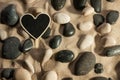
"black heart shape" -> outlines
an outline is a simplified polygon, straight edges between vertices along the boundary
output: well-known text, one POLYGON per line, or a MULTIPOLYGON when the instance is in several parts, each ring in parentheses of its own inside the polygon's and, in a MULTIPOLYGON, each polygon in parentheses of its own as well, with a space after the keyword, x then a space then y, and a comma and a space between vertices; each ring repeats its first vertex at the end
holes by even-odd
POLYGON ((24 15, 23 15, 20 20, 20 23, 23 28, 29 35, 35 39, 36 39, 43 35, 49 26, 50 21, 50 17, 46 14, 42 13, 43 14, 38 14, 35 18, 32 14, 28 13, 24 15))

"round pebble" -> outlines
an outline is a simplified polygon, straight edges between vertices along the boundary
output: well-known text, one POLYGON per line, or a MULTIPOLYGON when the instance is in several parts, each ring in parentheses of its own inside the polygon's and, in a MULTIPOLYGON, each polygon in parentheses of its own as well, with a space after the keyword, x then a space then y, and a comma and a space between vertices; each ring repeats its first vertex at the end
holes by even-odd
POLYGON ((98 74, 99 74, 103 72, 104 71, 103 66, 101 63, 96 63, 94 69, 95 67, 94 72, 98 74))
POLYGON ((65 23, 67 24, 63 24, 63 34, 65 37, 69 37, 74 35, 75 34, 75 30, 74 26, 70 23, 65 23))
POLYGON ((53 37, 49 42, 49 46, 53 49, 57 48, 57 46, 58 48, 61 43, 62 39, 63 38, 59 35, 57 35, 53 37))
POLYGON ((64 13, 60 12, 58 13, 56 13, 53 18, 55 22, 61 24, 65 24, 69 22, 70 22, 70 16, 64 13))
POLYGON ((57 73, 54 71, 50 71, 48 72, 47 72, 44 80, 57 80, 58 78, 57 73))
POLYGON ((0 29, 0 40, 5 40, 8 36, 7 32, 4 30, 0 29))
POLYGON ((31 39, 26 39, 23 44, 21 48, 22 53, 23 52, 26 52, 32 49, 33 47, 33 43, 31 39))
POLYGON ((104 23, 105 19, 104 18, 101 14, 94 14, 93 19, 95 26, 97 27, 104 23))
POLYGON ((106 18, 106 22, 112 24, 113 24, 118 20, 119 16, 119 12, 114 10, 115 11, 111 11, 107 14, 106 18))
POLYGON ((85 75, 89 73, 94 67, 96 60, 96 58, 94 54, 90 52, 84 52, 79 58, 75 64, 74 70, 76 71, 74 71, 75 75, 85 75))
POLYGON ((12 4, 9 5, 2 10, 1 15, 1 22, 4 24, 8 24, 6 25, 12 26, 16 25, 18 23, 19 17, 16 11, 16 6, 12 4))
POLYGON ((43 39, 46 39, 50 36, 51 30, 49 27, 44 34, 42 36, 43 39))
POLYGON ((66 0, 51 0, 51 3, 54 9, 58 11, 59 10, 60 10, 65 6, 66 0))
POLYGON ((67 78, 63 78, 62 80, 74 80, 70 77, 65 77, 67 78))
POLYGON ((7 38, 4 42, 4 43, 2 47, 2 57, 8 59, 16 59, 21 53, 19 50, 20 44, 20 40, 16 37, 11 37, 7 38))
POLYGON ((89 80, 109 80, 105 77, 99 76, 101 77, 95 77, 89 80))
POLYGON ((89 21, 81 23, 80 23, 78 27, 81 31, 88 31, 92 29, 93 27, 93 22, 89 21))
POLYGON ((109 2, 114 2, 116 0, 105 0, 109 2))
POLYGON ((58 52, 57 52, 55 56, 55 60, 58 61, 65 63, 67 62, 71 62, 73 60, 74 56, 73 52, 69 50, 62 50, 58 52))
POLYGON ((88 7, 90 6, 86 7, 83 9, 83 15, 86 16, 90 15, 90 14, 94 13, 94 8, 92 7, 88 7))
POLYGON ((1 77, 8 79, 13 78, 14 70, 15 69, 7 68, 3 70, 1 74, 1 77))

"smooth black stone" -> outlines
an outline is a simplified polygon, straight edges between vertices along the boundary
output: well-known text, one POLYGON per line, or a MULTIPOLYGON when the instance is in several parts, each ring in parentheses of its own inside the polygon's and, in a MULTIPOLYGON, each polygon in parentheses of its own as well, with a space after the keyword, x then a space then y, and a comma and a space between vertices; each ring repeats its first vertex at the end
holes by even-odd
POLYGON ((63 78, 62 80, 74 80, 70 77, 65 77, 67 78, 63 78))
POLYGON ((23 44, 21 50, 23 51, 21 52, 26 52, 32 49, 33 47, 33 43, 31 39, 26 39, 28 40, 25 40, 23 44))
POLYGON ((73 4, 75 9, 79 11, 82 11, 85 7, 87 0, 73 0, 73 4))
POLYGON ((100 0, 90 0, 91 5, 97 13, 100 13, 101 11, 102 1, 100 0))
POLYGON ((44 34, 42 36, 43 39, 46 39, 50 36, 51 30, 49 27, 44 34))
POLYGON ((2 10, 1 15, 1 23, 6 24, 10 26, 14 26, 18 23, 19 17, 19 16, 16 11, 16 6, 12 4, 9 5, 2 10))
POLYGON ((117 46, 105 47, 102 53, 106 56, 110 57, 113 56, 120 55, 120 45, 115 45, 117 46))
POLYGON ((105 19, 103 18, 105 17, 100 14, 94 14, 93 18, 95 26, 97 27, 104 23, 105 19))
POLYGON ((99 76, 101 77, 95 77, 89 80, 109 80, 105 77, 99 76))
POLYGON ((47 29, 50 22, 50 17, 46 14, 39 14, 35 20, 32 15, 33 14, 27 14, 25 15, 21 18, 21 25, 28 33, 29 31, 30 36, 35 39, 39 38, 43 33, 46 29, 46 27, 47 29))
POLYGON ((8 68, 9 69, 4 69, 1 73, 1 77, 8 79, 12 78, 14 73, 14 69, 8 68))
POLYGON ((73 52, 69 50, 61 50, 63 51, 58 51, 60 52, 56 53, 55 58, 56 61, 59 61, 64 63, 69 62, 71 62, 73 60, 74 56, 73 52))
POLYGON ((109 2, 114 2, 116 0, 106 0, 109 2))
POLYGON ((60 10, 65 6, 66 0, 51 0, 51 3, 54 9, 58 11, 59 10, 60 10))
POLYGON ((97 63, 97 65, 96 63, 94 68, 96 69, 93 71, 96 71, 94 72, 98 74, 103 72, 103 65, 101 63, 97 63))
POLYGON ((16 59, 21 53, 19 50, 20 44, 20 40, 16 37, 11 37, 7 38, 4 42, 4 43, 2 47, 2 57, 8 59, 16 59))
POLYGON ((75 64, 74 71, 75 75, 85 75, 89 73, 94 67, 96 60, 96 58, 94 54, 90 52, 84 52, 79 58, 75 64))
POLYGON ((57 35, 53 37, 49 42, 49 46, 53 49, 57 48, 61 43, 62 39, 63 38, 59 35, 57 35))
POLYGON ((112 24, 113 24, 118 20, 119 16, 119 12, 117 11, 111 11, 107 14, 106 18, 106 22, 112 24))
POLYGON ((75 30, 74 26, 70 23, 67 23, 62 25, 63 27, 63 34, 65 37, 69 37, 74 35, 75 34, 75 30))
POLYGON ((112 80, 112 78, 108 78, 108 80, 112 80))

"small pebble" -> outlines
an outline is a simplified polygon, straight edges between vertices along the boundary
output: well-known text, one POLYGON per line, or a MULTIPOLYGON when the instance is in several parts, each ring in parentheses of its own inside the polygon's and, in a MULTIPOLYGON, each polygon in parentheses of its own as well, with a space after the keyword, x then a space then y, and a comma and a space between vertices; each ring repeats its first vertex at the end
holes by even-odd
POLYGON ((100 63, 96 63, 94 69, 95 67, 94 72, 98 74, 103 73, 104 69, 103 70, 103 65, 100 63))
POLYGON ((75 29, 73 25, 71 24, 73 23, 65 23, 67 24, 63 24, 63 34, 65 37, 69 37, 74 35, 75 33, 75 29))
POLYGON ((119 12, 117 11, 111 11, 107 14, 106 18, 106 22, 112 24, 113 24, 118 20, 119 16, 119 12))
POLYGON ((62 50, 58 52, 57 52, 55 56, 55 60, 58 61, 62 62, 63 63, 71 62, 73 60, 74 56, 73 52, 69 50, 62 50))
POLYGON ((98 27, 97 30, 100 34, 106 34, 111 32, 112 28, 110 24, 108 23, 104 23, 98 27))
POLYGON ((88 34, 89 35, 82 36, 79 41, 78 43, 78 47, 83 50, 84 49, 88 48, 89 47, 93 44, 94 40, 94 37, 93 36, 88 34))
POLYGON ((90 15, 90 14, 94 13, 94 8, 92 7, 85 7, 83 10, 83 15, 86 16, 90 15))
POLYGON ((19 19, 19 16, 16 11, 16 6, 12 4, 9 5, 2 10, 1 15, 1 22, 4 24, 6 24, 10 26, 13 26, 17 24, 19 19))
POLYGON ((51 0, 51 3, 54 9, 58 11, 59 10, 60 10, 65 6, 66 0, 51 0))
POLYGON ((54 71, 50 71, 48 72, 47 72, 44 80, 57 80, 58 78, 57 73, 54 71))
POLYGON ((103 18, 105 17, 100 14, 94 14, 93 18, 95 26, 97 27, 104 23, 105 19, 103 18))
POLYGON ((116 0, 105 0, 109 2, 114 2, 116 0))
POLYGON ((85 8, 87 1, 88 0, 73 0, 73 4, 75 9, 79 11, 81 11, 85 8))
POLYGON ((120 55, 120 45, 115 45, 117 46, 105 47, 102 53, 106 56, 110 57, 118 55, 120 55))
POLYGON ((67 78, 63 78, 62 80, 73 80, 73 78, 69 77, 65 77, 67 78))
POLYGON ((102 4, 102 0, 90 0, 91 5, 97 13, 100 13, 101 11, 102 4))
POLYGON ((112 80, 112 78, 108 78, 108 80, 112 80))
POLYGON ((93 27, 93 22, 89 21, 81 23, 80 23, 78 27, 81 31, 88 31, 92 29, 93 27))
POLYGON ((21 68, 20 69, 16 69, 15 71, 15 75, 14 76, 15 80, 32 80, 31 77, 30 73, 25 69, 21 68))
POLYGON ((87 74, 93 69, 96 62, 96 58, 94 54, 90 52, 84 52, 80 57, 75 64, 74 70, 76 71, 74 71, 75 75, 86 75, 87 74))
POLYGON ((0 40, 6 40, 4 39, 8 38, 8 36, 7 31, 0 29, 0 40))
POLYGON ((19 57, 21 53, 19 49, 20 45, 20 40, 16 37, 11 37, 7 38, 4 42, 4 43, 2 47, 2 57, 8 59, 14 59, 18 57, 18 55, 19 57))
POLYGON ((43 39, 46 39, 50 36, 51 30, 49 27, 44 34, 42 36, 43 39))
POLYGON ((57 48, 58 46, 59 48, 59 44, 60 45, 62 41, 62 37, 59 35, 57 35, 53 37, 49 42, 49 46, 53 49, 57 48))
POLYGON ((26 52, 32 49, 33 47, 33 43, 31 39, 26 39, 23 44, 21 48, 22 53, 23 52, 26 52))
POLYGON ((89 80, 109 80, 105 77, 99 76, 101 77, 95 77, 89 80))
POLYGON ((7 68, 3 70, 1 74, 1 77, 8 79, 13 78, 14 70, 15 69, 7 68))
POLYGON ((58 13, 56 13, 53 18, 55 22, 61 24, 65 24, 69 22, 70 22, 70 16, 64 13, 60 12, 58 13))

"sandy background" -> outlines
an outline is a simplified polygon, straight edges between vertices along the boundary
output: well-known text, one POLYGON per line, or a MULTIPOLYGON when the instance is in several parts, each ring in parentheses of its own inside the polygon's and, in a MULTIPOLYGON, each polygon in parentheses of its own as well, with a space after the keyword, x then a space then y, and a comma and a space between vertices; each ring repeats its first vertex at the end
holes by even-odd
MULTIPOLYGON (((77 11, 73 8, 72 0, 65 0, 67 1, 65 6, 62 10, 58 11, 59 12, 63 12, 67 14, 71 17, 71 21, 70 21, 74 26, 76 30, 76 32, 74 36, 66 38, 67 37, 62 36, 62 42, 60 46, 52 51, 55 53, 61 50, 66 49, 72 50, 74 52, 75 56, 74 60, 80 52, 88 51, 92 51, 95 54, 97 63, 102 63, 104 67, 104 72, 101 74, 95 74, 93 69, 89 74, 82 76, 76 76, 71 73, 72 69, 68 67, 69 65, 69 63, 62 63, 54 61, 54 57, 50 57, 52 58, 42 67, 40 66, 42 59, 43 54, 44 54, 46 49, 49 48, 48 43, 51 38, 55 35, 61 35, 61 33, 59 31, 60 25, 54 22, 52 18, 53 14, 57 12, 57 11, 55 11, 52 7, 50 3, 50 0, 31 0, 31 3, 30 0, 0 0, 0 11, 6 6, 11 3, 16 5, 17 11, 19 13, 19 17, 20 16, 27 12, 34 12, 34 10, 29 10, 32 9, 37 9, 37 12, 43 12, 48 13, 51 17, 52 20, 50 28, 52 29, 51 36, 47 39, 45 40, 41 38, 39 40, 39 48, 35 48, 28 52, 28 54, 23 54, 20 56, 15 60, 8 60, 1 58, 0 59, 0 68, 18 68, 23 67, 22 64, 22 63, 26 56, 31 56, 31 59, 30 59, 33 65, 35 70, 35 74, 38 75, 38 79, 40 80, 41 77, 45 71, 54 70, 57 72, 58 76, 58 80, 60 80, 65 77, 72 77, 73 79, 74 80, 88 80, 93 77, 98 76, 110 77, 114 80, 120 80, 120 56, 110 57, 105 57, 100 55, 100 50, 103 49, 99 47, 99 41, 101 37, 102 36, 97 35, 97 33, 94 28, 88 32, 83 32, 79 30, 78 31, 77 25, 78 23, 86 21, 93 21, 93 14, 90 15, 85 17, 86 16, 81 15, 81 12, 77 11), (84 50, 81 50, 76 46, 79 39, 82 34, 90 34, 94 36, 95 36, 95 43, 90 47, 84 50), (33 7, 35 8, 32 8, 33 7)), ((116 10, 120 11, 120 0, 114 0, 116 1, 112 3, 105 1, 107 0, 102 0, 103 2, 102 10, 103 9, 102 13, 105 17, 108 10, 116 10)), ((25 40, 27 37, 26 38, 17 33, 20 30, 22 30, 19 24, 14 28, 10 28, 6 25, 0 24, 0 29, 4 29, 8 31, 9 36, 15 36, 20 38, 21 42, 25 40)), ((107 35, 114 37, 117 42, 117 46, 118 45, 120 44, 120 25, 119 20, 120 22, 120 16, 118 20, 116 23, 117 24, 112 25, 112 31, 107 35)), ((1 44, 0 46, 2 46, 2 43, 0 43, 1 44)), ((88 2, 87 5, 89 5, 88 2)), ((1 47, 0 49, 1 51, 1 47)))

